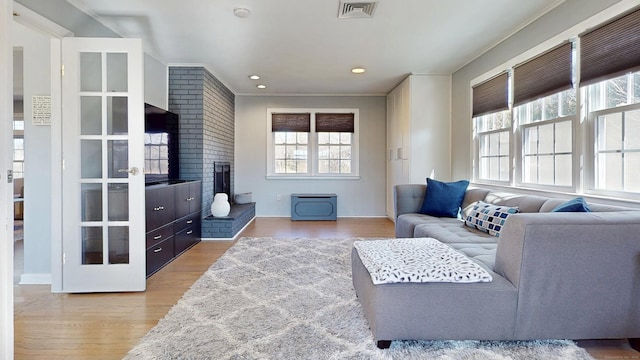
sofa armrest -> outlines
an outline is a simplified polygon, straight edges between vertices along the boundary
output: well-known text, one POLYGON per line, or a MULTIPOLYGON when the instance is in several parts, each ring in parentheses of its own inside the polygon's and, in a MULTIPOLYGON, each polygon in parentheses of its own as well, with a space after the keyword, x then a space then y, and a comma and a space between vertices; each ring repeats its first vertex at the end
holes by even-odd
POLYGON ((538 336, 570 338, 635 337, 640 334, 640 211, 618 212, 564 213, 523 213, 510 215, 499 237, 494 270, 509 280, 518 290, 517 336, 523 338, 534 338, 538 336), (569 332, 567 324, 571 324, 569 332))
POLYGON ((407 213, 416 213, 421 209, 424 199, 426 191, 426 184, 402 184, 394 186, 394 207, 395 219, 397 220, 398 216, 407 213))

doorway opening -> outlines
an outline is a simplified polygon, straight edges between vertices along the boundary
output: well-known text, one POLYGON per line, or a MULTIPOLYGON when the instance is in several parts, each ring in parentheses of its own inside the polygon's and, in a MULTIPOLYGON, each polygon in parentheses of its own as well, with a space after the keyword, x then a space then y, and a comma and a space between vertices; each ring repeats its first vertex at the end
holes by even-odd
POLYGON ((14 285, 19 283, 21 275, 24 271, 24 167, 25 162, 24 133, 25 126, 24 115, 24 73, 23 75, 24 53, 22 47, 13 47, 13 165, 12 169, 13 173, 13 193, 14 225, 14 285))

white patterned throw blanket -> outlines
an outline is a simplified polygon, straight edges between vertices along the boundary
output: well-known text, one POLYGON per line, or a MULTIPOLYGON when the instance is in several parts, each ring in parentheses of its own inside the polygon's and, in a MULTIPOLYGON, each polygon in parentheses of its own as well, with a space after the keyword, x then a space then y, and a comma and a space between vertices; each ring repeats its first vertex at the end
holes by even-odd
POLYGON ((492 282, 492 277, 486 270, 463 254, 433 238, 409 238, 403 239, 360 241, 355 241, 354 245, 363 264, 369 272, 374 284, 401 283, 410 282, 414 283, 437 282, 469 283, 474 282, 492 282))

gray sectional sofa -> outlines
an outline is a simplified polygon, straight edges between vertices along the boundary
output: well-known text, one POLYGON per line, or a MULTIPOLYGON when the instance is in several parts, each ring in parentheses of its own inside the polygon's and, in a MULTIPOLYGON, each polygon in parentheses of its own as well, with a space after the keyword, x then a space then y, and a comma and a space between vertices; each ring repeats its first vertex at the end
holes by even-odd
POLYGON ((493 277, 493 282, 477 283, 401 283, 374 285, 356 250, 352 251, 352 273, 354 286, 367 318, 375 340, 380 348, 389 346, 391 340, 463 340, 594 339, 634 338, 630 342, 636 346, 640 337, 640 210, 589 203, 592 213, 549 212, 566 200, 527 195, 519 195, 478 188, 467 188, 462 205, 462 215, 466 216, 476 201, 519 208, 520 212, 509 216, 499 236, 493 236, 465 225, 463 221, 453 218, 440 218, 418 213, 425 197, 426 185, 412 185, 395 186, 396 237, 431 237, 449 245, 483 266, 493 277))

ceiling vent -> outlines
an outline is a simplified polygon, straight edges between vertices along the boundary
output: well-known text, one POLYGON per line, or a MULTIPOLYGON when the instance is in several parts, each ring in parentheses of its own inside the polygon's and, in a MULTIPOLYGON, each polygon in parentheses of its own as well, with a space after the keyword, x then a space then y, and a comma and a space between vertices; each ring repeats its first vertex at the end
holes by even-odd
POLYGON ((372 18, 375 11, 377 5, 377 1, 363 2, 364 1, 341 0, 338 18, 342 19, 353 18, 372 18))

